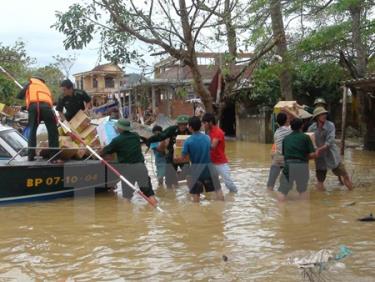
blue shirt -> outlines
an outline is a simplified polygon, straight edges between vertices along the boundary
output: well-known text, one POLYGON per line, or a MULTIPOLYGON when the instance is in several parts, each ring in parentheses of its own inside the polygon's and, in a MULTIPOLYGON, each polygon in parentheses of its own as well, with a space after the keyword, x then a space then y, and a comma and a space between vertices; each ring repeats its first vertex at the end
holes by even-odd
POLYGON ((183 156, 189 155, 191 163, 194 164, 207 164, 211 163, 210 154, 210 149, 211 145, 210 138, 206 135, 200 132, 197 132, 190 136, 184 143, 184 145, 182 153, 183 156))
POLYGON ((166 158, 165 155, 158 151, 157 150, 158 145, 159 147, 160 142, 155 142, 150 144, 150 148, 153 150, 155 157, 155 163, 157 164, 164 163, 166 162, 166 158))

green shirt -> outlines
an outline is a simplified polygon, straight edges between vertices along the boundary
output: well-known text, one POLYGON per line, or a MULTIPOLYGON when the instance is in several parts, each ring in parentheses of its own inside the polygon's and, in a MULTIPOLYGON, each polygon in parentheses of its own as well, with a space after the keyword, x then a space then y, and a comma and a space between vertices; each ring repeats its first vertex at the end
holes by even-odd
POLYGON ((142 153, 140 140, 140 136, 136 133, 127 131, 124 131, 118 136, 113 139, 110 144, 104 147, 103 151, 105 154, 109 154, 116 153, 117 157, 119 163, 126 163, 130 164, 139 163, 144 163, 144 157, 142 153))
POLYGON ((64 107, 66 109, 65 116, 68 121, 69 121, 76 115, 79 110, 85 110, 85 103, 91 102, 91 98, 85 91, 77 89, 74 89, 73 94, 72 96, 67 96, 61 95, 58 100, 56 108, 57 111, 62 112, 63 112, 64 107))
POLYGON ((293 131, 290 135, 286 136, 283 141, 283 145, 282 149, 285 161, 286 160, 292 160, 290 159, 299 160, 304 162, 308 162, 308 156, 309 154, 314 152, 315 150, 311 140, 309 136, 301 132, 297 131, 293 131))
POLYGON ((168 149, 168 152, 166 157, 167 161, 172 162, 173 160, 173 155, 174 149, 173 145, 176 143, 176 139, 177 135, 191 135, 188 129, 187 129, 183 132, 179 132, 179 128, 176 124, 167 128, 160 133, 156 135, 151 136, 148 140, 149 145, 150 144, 156 142, 160 142, 169 138, 169 141, 167 149, 168 149))

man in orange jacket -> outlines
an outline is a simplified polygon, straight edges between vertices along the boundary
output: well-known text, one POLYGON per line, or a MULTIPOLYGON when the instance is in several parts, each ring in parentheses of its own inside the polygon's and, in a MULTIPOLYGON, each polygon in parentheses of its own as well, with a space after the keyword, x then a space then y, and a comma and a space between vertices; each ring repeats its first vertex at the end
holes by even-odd
MULTIPOLYGON (((28 126, 30 129, 30 135, 28 141, 28 147, 36 147, 36 137, 37 129, 41 121, 44 121, 48 132, 49 147, 54 148, 60 147, 59 146, 57 123, 56 117, 53 110, 53 102, 52 95, 44 80, 38 77, 31 77, 27 85, 21 90, 17 96, 18 99, 25 99, 27 109, 29 114, 28 122, 28 126)), ((29 161, 33 161, 35 158, 35 149, 28 149, 28 157, 29 161)), ((56 152, 56 150, 50 150, 50 156, 52 157, 56 152)))

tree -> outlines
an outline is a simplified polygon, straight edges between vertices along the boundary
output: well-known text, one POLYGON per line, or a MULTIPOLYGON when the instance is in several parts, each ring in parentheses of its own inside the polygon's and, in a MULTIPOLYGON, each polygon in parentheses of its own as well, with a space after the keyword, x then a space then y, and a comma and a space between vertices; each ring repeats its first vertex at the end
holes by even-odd
POLYGON ((193 1, 188 3, 184 0, 175 1, 171 0, 146 1, 142 2, 130 0, 102 0, 92 2, 85 6, 78 4, 71 5, 66 13, 56 13, 57 21, 53 27, 65 34, 66 38, 64 42, 65 48, 80 49, 87 45, 93 38, 94 33, 99 33, 102 39, 105 56, 113 61, 128 62, 139 55, 136 50, 130 50, 136 41, 140 41, 149 45, 149 50, 169 54, 190 68, 194 82, 193 86, 196 92, 201 98, 207 110, 212 112, 212 98, 208 90, 205 86, 198 65, 196 53, 196 44, 202 30, 210 21, 221 0, 211 1, 209 5, 212 12, 208 12, 201 9, 201 3, 207 1, 193 1))
MULTIPOLYGON (((6 69, 10 73, 15 77, 19 79, 19 82, 24 83, 27 79, 27 73, 29 66, 35 61, 27 55, 25 48, 25 43, 21 41, 16 41, 13 46, 3 46, 0 42, 0 65, 6 69)), ((15 85, 13 81, 9 80, 7 77, 0 73, 0 103, 11 104, 16 103, 15 96, 19 92, 19 88, 15 85)))
POLYGON ((70 55, 67 57, 62 57, 59 55, 55 55, 57 56, 53 56, 54 61, 55 59, 55 63, 54 65, 58 67, 63 73, 64 71, 64 77, 68 79, 70 75, 70 72, 77 59, 76 55, 70 55))
POLYGON ((284 26, 282 12, 282 7, 281 0, 270 0, 270 12, 272 24, 272 29, 275 40, 278 39, 278 42, 276 46, 277 53, 281 58, 283 67, 280 72, 280 85, 281 95, 284 99, 289 100, 293 100, 292 85, 292 75, 291 77, 289 58, 284 26))

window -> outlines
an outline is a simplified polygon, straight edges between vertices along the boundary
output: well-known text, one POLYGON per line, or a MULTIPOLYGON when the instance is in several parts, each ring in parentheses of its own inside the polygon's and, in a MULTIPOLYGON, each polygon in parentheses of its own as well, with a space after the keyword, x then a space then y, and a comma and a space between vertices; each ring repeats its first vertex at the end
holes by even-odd
POLYGON ((92 87, 94 88, 98 88, 98 83, 97 78, 98 77, 94 76, 92 82, 92 87))
POLYGON ((3 148, 4 147, 0 145, 0 159, 2 159, 7 158, 5 159, 11 158, 11 155, 3 148))
POLYGON ((115 86, 115 82, 114 78, 110 76, 106 76, 105 79, 105 88, 114 88, 115 86))
MULTIPOLYGON (((22 149, 27 147, 27 142, 22 135, 21 135, 15 130, 11 130, 4 132, 1 136, 2 139, 17 152, 18 152, 22 149)), ((23 150, 20 154, 22 156, 26 156, 27 154, 27 150, 23 150)))

